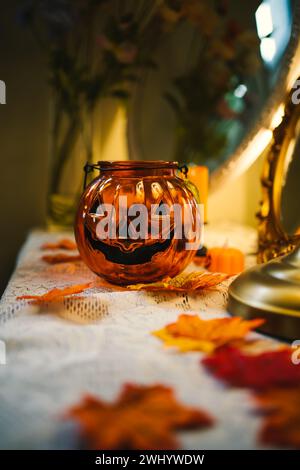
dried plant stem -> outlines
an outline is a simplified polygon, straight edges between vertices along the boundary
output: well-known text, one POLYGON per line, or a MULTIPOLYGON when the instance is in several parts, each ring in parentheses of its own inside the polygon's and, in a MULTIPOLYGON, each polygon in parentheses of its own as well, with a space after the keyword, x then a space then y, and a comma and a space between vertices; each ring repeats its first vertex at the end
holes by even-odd
POLYGON ((80 127, 80 121, 77 116, 72 119, 64 140, 59 151, 54 165, 53 174, 51 185, 52 192, 54 193, 58 192, 59 188, 60 180, 63 169, 75 145, 78 134, 80 127))

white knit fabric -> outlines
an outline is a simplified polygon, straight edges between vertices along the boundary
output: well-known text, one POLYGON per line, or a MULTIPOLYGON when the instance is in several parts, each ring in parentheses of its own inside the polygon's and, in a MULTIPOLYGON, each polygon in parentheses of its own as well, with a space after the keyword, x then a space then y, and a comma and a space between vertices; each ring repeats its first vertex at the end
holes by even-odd
MULTIPOLYGON (((181 433, 179 437, 184 449, 257 448, 256 437, 261 420, 253 411, 253 404, 249 392, 226 388, 207 373, 200 363, 201 353, 180 354, 171 349, 167 349, 150 333, 177 319, 181 312, 196 313, 206 319, 228 315, 226 311, 227 290, 225 284, 215 291, 207 291, 197 295, 186 295, 122 291, 113 293, 107 289, 91 289, 75 298, 64 300, 64 308, 44 307, 42 311, 35 307, 27 305, 26 301, 16 301, 17 296, 27 294, 41 294, 52 288, 86 282, 95 278, 84 266, 76 270, 60 269, 47 266, 42 260, 40 246, 45 242, 54 241, 70 234, 35 231, 29 237, 19 256, 17 266, 0 304, 0 339, 6 344, 6 365, 0 365, 0 448, 75 448, 79 446, 76 425, 61 418, 64 411, 79 400, 87 392, 101 396, 104 400, 113 400, 124 383, 131 382, 146 384, 161 383, 174 387, 177 397, 185 403, 205 409, 216 418, 216 425, 208 430, 181 433)), ((255 250, 255 231, 249 228, 224 225, 206 230, 206 243, 210 246, 228 244, 242 248, 247 254, 255 250)), ((247 257, 247 262, 251 264, 254 258, 247 257)))

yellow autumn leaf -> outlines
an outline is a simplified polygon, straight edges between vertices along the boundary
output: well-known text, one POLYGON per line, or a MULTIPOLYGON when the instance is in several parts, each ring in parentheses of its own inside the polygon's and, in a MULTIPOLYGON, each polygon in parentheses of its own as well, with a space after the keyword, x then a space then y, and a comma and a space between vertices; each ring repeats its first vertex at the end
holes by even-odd
POLYGON ((187 273, 183 273, 173 278, 167 278, 161 282, 157 282, 145 284, 139 284, 131 285, 127 286, 128 289, 133 290, 158 291, 188 292, 192 292, 205 289, 212 288, 216 286, 222 282, 230 277, 230 276, 226 274, 216 273, 207 273, 202 271, 198 272, 187 273))
POLYGON ((211 353, 217 348, 242 339, 252 330, 264 323, 263 319, 245 320, 238 317, 232 318, 224 318, 208 320, 202 320, 198 315, 191 315, 183 314, 179 316, 177 321, 168 325, 162 329, 154 332, 152 334, 162 340, 166 346, 170 346, 177 347, 181 352, 196 351, 202 351, 207 353, 211 353))

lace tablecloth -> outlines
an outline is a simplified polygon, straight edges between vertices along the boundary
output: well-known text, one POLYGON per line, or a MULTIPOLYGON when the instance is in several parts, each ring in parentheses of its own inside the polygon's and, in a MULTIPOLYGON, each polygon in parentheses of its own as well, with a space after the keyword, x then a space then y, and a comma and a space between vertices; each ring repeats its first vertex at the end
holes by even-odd
MULTIPOLYGON (((53 234, 34 230, 30 235, 19 256, 16 269, 2 299, 0 306, 0 338, 6 345, 6 365, 0 365, 0 447, 5 448, 76 448, 78 442, 76 424, 60 419, 64 411, 79 400, 87 392, 101 396, 104 400, 114 400, 124 382, 133 382, 144 384, 162 383, 174 387, 177 396, 182 402, 205 409, 216 419, 216 425, 209 430, 181 433, 180 438, 183 448, 188 449, 256 448, 260 418, 255 414, 250 394, 246 391, 225 388, 205 371, 200 364, 201 353, 180 354, 171 349, 164 348, 161 342, 149 333, 173 321, 183 312, 197 313, 205 319, 229 315, 226 311, 227 288, 223 285, 215 292, 204 292, 197 296, 123 291, 113 292, 106 288, 90 289, 81 300, 65 301, 64 310, 46 309, 38 313, 36 307, 28 306, 25 301, 16 302, 16 297, 25 294, 41 294, 54 287, 85 282, 94 277, 84 266, 73 271, 72 266, 60 268, 45 265, 41 258, 40 246, 45 242, 54 241, 69 234, 53 234)), ((209 227, 206 231, 206 245, 223 245, 227 242, 242 249, 248 254, 255 250, 255 231, 245 227, 223 225, 215 228, 209 227)), ((253 257, 247 256, 247 263, 253 263, 253 257)))

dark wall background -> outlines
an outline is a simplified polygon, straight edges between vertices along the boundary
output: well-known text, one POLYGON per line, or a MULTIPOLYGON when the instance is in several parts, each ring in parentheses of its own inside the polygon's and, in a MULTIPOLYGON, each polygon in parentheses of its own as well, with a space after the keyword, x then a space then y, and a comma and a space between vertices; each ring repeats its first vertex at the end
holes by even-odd
MULTIPOLYGON (((22 28, 17 19, 17 12, 22 0, 0 0, 0 79, 5 81, 7 89, 7 105, 0 105, 0 296, 14 267, 17 253, 29 230, 44 223, 45 216, 48 167, 48 141, 49 91, 47 85, 47 71, 44 59, 30 33, 22 28)), ((237 222, 255 224, 254 214, 257 209, 260 196, 259 178, 262 159, 233 185, 231 182, 210 198, 210 222, 216 222, 220 217, 237 222), (234 203, 235 210, 231 211, 234 203), (218 210, 222 204, 222 211, 218 210)), ((113 107, 109 106, 103 113, 104 117, 99 135, 104 143, 98 149, 98 155, 101 152, 114 117, 113 107)), ((241 18, 247 18, 249 5, 238 0, 234 0, 241 10, 241 18)), ((122 154, 118 151, 113 150, 112 155, 120 159, 122 154)), ((254 0, 258 4, 260 0, 254 0)))
POLYGON ((15 263, 16 255, 30 228, 42 224, 45 213, 45 207, 47 164, 48 96, 45 64, 31 35, 19 25, 16 18, 19 2, 15 0, 4 1, 0 0, 0 79, 6 81, 7 99, 7 105, 0 105, 0 253, 0 295, 4 288, 15 263))

